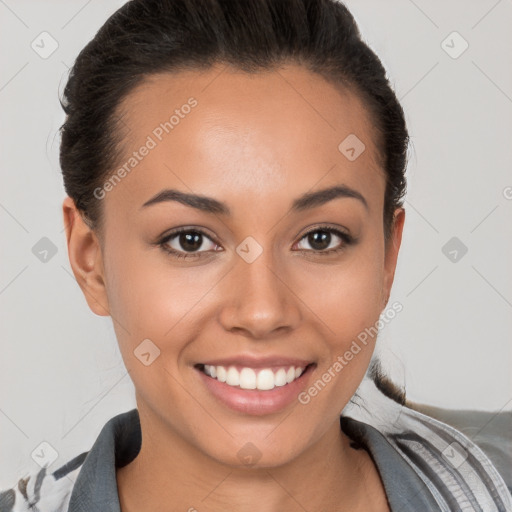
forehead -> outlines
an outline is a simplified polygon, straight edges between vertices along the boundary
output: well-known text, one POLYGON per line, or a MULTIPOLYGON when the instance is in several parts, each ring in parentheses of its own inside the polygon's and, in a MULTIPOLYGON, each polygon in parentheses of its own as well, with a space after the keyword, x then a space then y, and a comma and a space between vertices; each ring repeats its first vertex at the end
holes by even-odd
POLYGON ((224 66, 217 65, 206 71, 193 70, 152 75, 127 96, 120 105, 117 116, 122 118, 122 165, 126 163, 132 154, 145 146, 150 147, 122 183, 132 196, 140 198, 153 194, 161 188, 176 186, 184 190, 188 188, 210 196, 224 189, 226 201, 230 192, 268 197, 268 192, 295 191, 297 195, 316 186, 342 183, 364 189, 378 201, 384 190, 384 177, 375 143, 375 128, 364 104, 355 93, 335 86, 298 65, 290 65, 276 70, 250 74, 224 66))

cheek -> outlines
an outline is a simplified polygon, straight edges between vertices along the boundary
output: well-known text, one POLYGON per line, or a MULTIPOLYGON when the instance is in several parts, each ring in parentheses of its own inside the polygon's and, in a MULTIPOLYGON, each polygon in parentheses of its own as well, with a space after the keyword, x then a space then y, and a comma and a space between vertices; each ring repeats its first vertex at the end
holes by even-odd
POLYGON ((361 247, 339 265, 327 266, 311 266, 309 271, 304 271, 301 280, 303 290, 300 294, 310 308, 331 330, 331 337, 335 336, 339 343, 355 336, 370 324, 376 322, 381 312, 381 292, 383 280, 383 261, 379 250, 375 247, 366 249, 361 247))
POLYGON ((330 271, 317 271, 307 274, 307 281, 302 284, 310 290, 311 300, 309 304, 319 319, 317 325, 323 335, 325 346, 315 377, 310 386, 298 397, 300 403, 307 407, 311 404, 318 409, 320 417, 331 418, 333 409, 341 411, 356 391, 368 367, 373 352, 377 332, 376 325, 381 312, 381 291, 383 275, 383 265, 378 247, 374 246, 356 251, 358 255, 346 260, 346 264, 331 267, 330 271))
POLYGON ((170 261, 170 257, 158 248, 142 249, 136 245, 131 250, 128 244, 119 243, 108 252, 108 267, 106 271, 109 307, 122 353, 128 355, 145 339, 151 339, 161 351, 174 352, 171 360, 176 359, 184 343, 200 333, 201 323, 207 296, 214 285, 221 277, 213 266, 181 267, 170 261))
POLYGON ((182 380, 178 369, 182 354, 188 343, 199 335, 201 330, 198 322, 201 318, 202 299, 211 287, 208 279, 192 279, 192 273, 184 268, 176 268, 167 261, 165 254, 158 255, 158 249, 144 250, 131 250, 120 244, 117 248, 110 251, 106 275, 110 310, 119 347, 124 363, 139 394, 149 404, 162 397, 162 390, 171 395, 174 404, 178 407, 187 407, 186 394, 181 393, 182 386, 175 382, 182 380))
POLYGON ((165 269, 153 264, 151 260, 145 261, 144 256, 140 254, 132 258, 127 257, 117 258, 113 255, 108 279, 109 299, 112 316, 123 320, 131 334, 138 333, 145 335, 153 334, 160 338, 189 310, 200 290, 188 283, 183 274, 169 268, 165 269))
POLYGON ((376 244, 371 247, 358 249, 357 254, 338 266, 333 266, 330 271, 317 271, 313 274, 308 274, 308 284, 311 308, 319 318, 318 328, 324 333, 326 344, 326 357, 322 359, 322 365, 320 373, 329 372, 324 378, 335 385, 331 387, 342 404, 352 396, 367 368, 373 352, 378 332, 376 326, 382 310, 381 292, 383 277, 383 255, 376 244))

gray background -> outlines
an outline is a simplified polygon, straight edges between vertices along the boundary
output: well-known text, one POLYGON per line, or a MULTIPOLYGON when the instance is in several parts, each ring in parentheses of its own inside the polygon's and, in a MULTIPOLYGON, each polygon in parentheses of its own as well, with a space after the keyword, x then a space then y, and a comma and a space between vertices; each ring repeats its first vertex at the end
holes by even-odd
MULTIPOLYGON (((512 240, 510 229, 512 217, 512 70, 511 51, 512 1, 352 0, 345 2, 356 17, 364 37, 381 58, 405 110, 412 141, 408 171, 407 218, 395 282, 389 305, 398 300, 405 309, 381 331, 379 353, 396 381, 405 384, 409 398, 416 401, 449 408, 497 411, 512 408, 511 342, 512 314, 512 240), (465 40, 470 47, 455 59, 465 40), (452 237, 456 237, 455 246, 442 250, 452 237), (456 262, 448 252, 458 250, 456 262), (456 30, 463 39, 451 35, 456 30), (462 243, 468 251, 462 256, 462 243)), ((0 374, 0 489, 14 484, 15 477, 28 467, 38 468, 30 456, 45 440, 56 450, 58 457, 52 468, 90 448, 104 423, 115 414, 135 407, 134 390, 121 359, 110 318, 96 316, 90 311, 69 267, 61 210, 64 194, 58 161, 58 129, 64 118, 57 100, 75 56, 122 1, 0 1, 1 72, 0 81, 2 187, 0 197, 0 220, 2 231, 2 264, 0 268, 0 308, 2 316, 0 374), (54 244, 56 253, 43 262, 33 253, 44 236, 54 244), (44 30, 59 44, 53 54, 44 59, 30 46, 34 40, 40 51, 52 49, 50 39, 40 42, 44 30)))

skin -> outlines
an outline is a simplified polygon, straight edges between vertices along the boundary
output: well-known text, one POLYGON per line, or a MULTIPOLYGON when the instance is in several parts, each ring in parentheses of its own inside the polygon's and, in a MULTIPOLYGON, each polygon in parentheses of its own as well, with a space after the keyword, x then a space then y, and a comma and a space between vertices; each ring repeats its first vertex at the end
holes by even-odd
MULTIPOLYGON (((277 413, 253 417, 227 408, 210 395, 193 364, 236 354, 283 355, 317 362, 309 383, 316 381, 350 345, 360 332, 376 323, 386 304, 393 281, 405 216, 403 208, 397 208, 391 241, 385 245, 383 226, 385 175, 379 164, 372 121, 364 105, 354 93, 338 88, 300 66, 290 64, 276 71, 251 75, 217 66, 205 72, 192 71, 154 76, 127 96, 119 107, 127 127, 123 144, 124 160, 143 144, 154 129, 192 96, 199 103, 131 172, 102 199, 104 223, 102 232, 89 229, 68 197, 62 203, 71 267, 93 313, 112 317, 122 357, 135 387, 143 439, 140 454, 128 465, 116 471, 122 511, 209 510, 266 511, 322 510, 389 511, 379 473, 366 451, 353 449, 339 425, 339 413, 355 392, 366 371, 376 342, 373 338, 307 406, 296 402, 277 413), (165 202, 141 209, 143 203, 166 187, 216 198, 229 206, 232 216, 202 212, 178 202, 165 202), (197 257, 178 261, 156 243, 173 228, 198 227, 207 233, 197 257), (364 195, 368 208, 355 198, 338 198, 303 212, 290 213, 292 201, 305 193, 343 183, 364 195), (321 255, 304 234, 325 223, 359 238, 352 246, 333 234, 328 248, 343 248, 338 254, 321 255), (349 161, 337 147, 350 134, 356 134, 367 148, 355 161, 349 161), (132 353, 144 339, 150 339, 162 351, 150 366, 145 366, 132 353), (248 236, 255 238, 264 251, 252 264, 245 261, 234 250, 248 236), (250 441, 262 454, 255 466, 243 466, 236 453, 250 441)), ((166 244, 186 254, 177 236, 166 244)))

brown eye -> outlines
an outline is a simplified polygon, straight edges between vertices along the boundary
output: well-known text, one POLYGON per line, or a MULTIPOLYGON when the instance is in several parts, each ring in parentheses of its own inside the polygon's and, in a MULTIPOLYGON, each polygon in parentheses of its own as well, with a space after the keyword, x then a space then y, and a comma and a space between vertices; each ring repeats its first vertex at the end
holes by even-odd
POLYGON ((173 232, 163 238, 158 244, 167 252, 176 257, 200 257, 203 252, 208 252, 217 250, 218 245, 207 235, 203 232, 199 230, 189 229, 181 229, 173 232))
POLYGON ((179 234, 177 239, 178 241, 178 245, 186 251, 196 251, 201 247, 203 242, 201 234, 196 232, 192 232, 188 233, 183 233, 179 234))
POLYGON ((316 250, 324 250, 329 248, 332 236, 330 232, 321 230, 313 232, 307 235, 307 240, 311 247, 316 250))
POLYGON ((315 252, 320 254, 324 253, 328 254, 342 250, 346 246, 351 244, 355 241, 350 235, 334 228, 328 227, 320 227, 309 232, 301 238, 298 249, 315 252), (308 245, 309 243, 310 249, 301 245, 304 240, 308 245))

